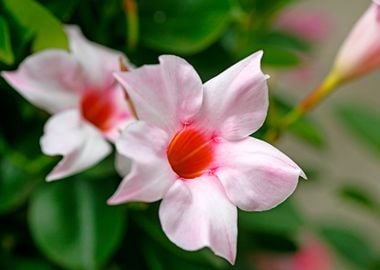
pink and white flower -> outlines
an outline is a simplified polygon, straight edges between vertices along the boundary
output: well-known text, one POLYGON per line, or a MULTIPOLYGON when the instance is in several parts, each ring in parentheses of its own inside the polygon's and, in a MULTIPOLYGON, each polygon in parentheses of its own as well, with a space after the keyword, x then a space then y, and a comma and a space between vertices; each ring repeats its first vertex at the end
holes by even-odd
POLYGON ((126 73, 116 73, 116 78, 124 86, 135 106, 139 121, 128 126, 116 142, 117 152, 133 160, 131 171, 123 180, 115 194, 109 200, 110 205, 133 201, 153 202, 162 199, 159 212, 162 228, 172 242, 187 250, 195 250, 208 246, 217 254, 234 263, 236 255, 237 225, 237 207, 249 211, 261 211, 273 208, 285 200, 296 188, 299 176, 304 176, 302 170, 290 159, 274 147, 249 135, 259 129, 266 117, 268 102, 267 76, 260 71, 261 52, 250 56, 236 64, 203 85, 199 76, 190 64, 178 57, 166 55, 159 57, 160 65, 147 65, 126 73))
POLYGON ((54 180, 72 175, 93 166, 109 154, 112 148, 106 139, 113 141, 119 136, 121 128, 132 119, 122 87, 117 83, 113 76, 113 72, 119 70, 119 61, 122 54, 91 42, 86 39, 77 27, 71 26, 65 29, 69 38, 70 52, 54 49, 44 51, 28 57, 20 66, 17 71, 9 72, 2 72, 3 78, 25 98, 34 105, 52 114, 44 129, 44 134, 40 141, 43 152, 48 155, 61 155, 64 157, 48 176, 46 180, 54 180))
POLYGON ((380 0, 374 0, 372 4, 359 20, 354 27, 340 49, 336 59, 332 74, 337 77, 341 81, 346 81, 366 74, 380 67, 380 0))

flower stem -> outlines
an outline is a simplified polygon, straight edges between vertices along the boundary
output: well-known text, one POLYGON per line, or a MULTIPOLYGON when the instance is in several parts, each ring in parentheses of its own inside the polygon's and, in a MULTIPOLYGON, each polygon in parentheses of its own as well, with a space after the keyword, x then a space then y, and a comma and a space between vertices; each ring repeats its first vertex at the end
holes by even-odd
POLYGON ((126 18, 128 34, 127 41, 128 49, 133 51, 136 47, 139 39, 139 29, 138 10, 137 5, 135 0, 124 0, 124 9, 126 13, 126 18))
MULTIPOLYGON (((136 110, 135 106, 132 101, 128 93, 127 89, 123 89, 125 90, 125 99, 127 102, 131 112, 133 116, 136 120, 138 119, 136 110)), ((124 57, 120 57, 119 59, 119 63, 120 71, 126 72, 130 71, 129 70, 123 58, 124 57)))
POLYGON ((332 93, 334 89, 342 83, 341 77, 336 74, 337 73, 331 72, 320 85, 305 98, 289 113, 279 122, 278 126, 273 129, 269 130, 265 137, 265 140, 271 143, 276 142, 281 136, 284 130, 301 118, 304 115, 315 107, 328 97, 328 95, 332 93))

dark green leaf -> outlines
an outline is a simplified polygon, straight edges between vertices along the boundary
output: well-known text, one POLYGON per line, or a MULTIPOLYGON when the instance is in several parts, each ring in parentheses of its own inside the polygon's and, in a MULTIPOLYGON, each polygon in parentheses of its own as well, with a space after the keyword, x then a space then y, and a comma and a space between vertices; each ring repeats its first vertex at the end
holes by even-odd
POLYGON ((377 208, 377 204, 375 200, 370 196, 369 192, 365 190, 362 186, 356 185, 357 186, 352 185, 343 186, 339 193, 346 200, 355 203, 372 211, 376 209, 377 208))
POLYGON ((34 38, 32 46, 33 51, 38 51, 50 48, 55 48, 68 49, 68 40, 61 24, 48 10, 38 3, 32 0, 3 0, 3 3, 6 10, 20 26, 30 31, 34 38))
POLYGON ((267 45, 263 48, 264 50, 263 65, 284 68, 292 67, 296 66, 300 64, 300 59, 297 53, 297 52, 284 48, 273 46, 267 45))
POLYGON ((113 253, 123 237, 125 222, 125 213, 122 208, 108 206, 105 202, 114 190, 114 185, 109 181, 86 181, 75 177, 74 179, 45 184, 32 197, 29 216, 29 221, 32 235, 37 245, 44 254, 52 260, 66 268, 75 269, 98 269, 108 260, 113 253))
POLYGON ((14 60, 14 55, 12 49, 10 35, 10 33, 7 21, 2 17, 0 15, 0 61, 4 62, 5 64, 9 65, 13 64, 14 60))
POLYGON ((349 230, 345 228, 335 227, 323 227, 321 230, 321 234, 332 247, 342 256, 348 261, 359 267, 359 269, 368 269, 369 267, 374 261, 376 257, 374 251, 368 242, 363 238, 353 231, 349 230))
POLYGON ((345 127, 361 141, 368 146, 375 152, 380 155, 380 113, 373 111, 367 107, 362 107, 346 105, 341 108, 338 112, 338 117, 345 127))
POLYGON ((253 213, 240 211, 239 214, 239 223, 241 228, 252 231, 262 231, 272 233, 279 233, 292 234, 297 232, 302 224, 302 219, 290 200, 289 200, 275 208, 271 210, 263 212, 257 212, 253 213))
POLYGON ((0 178, 0 214, 6 213, 12 210, 18 206, 26 200, 34 189, 36 185, 39 181, 36 177, 25 172, 24 168, 15 166, 16 165, 5 159, 1 159, 0 162, 0 169, 1 173, 0 178))
POLYGON ((181 1, 173 0, 153 1, 145 0, 138 1, 139 7, 141 31, 141 38, 143 43, 151 48, 163 51, 184 54, 191 54, 199 51, 207 47, 216 41, 225 30, 231 18, 231 0, 183 0, 181 1))

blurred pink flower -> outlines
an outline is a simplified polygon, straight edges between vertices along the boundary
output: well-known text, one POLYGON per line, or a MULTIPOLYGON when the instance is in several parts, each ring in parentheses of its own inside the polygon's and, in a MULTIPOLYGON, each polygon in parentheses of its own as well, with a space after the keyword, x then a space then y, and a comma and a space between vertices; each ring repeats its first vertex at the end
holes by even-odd
POLYGON ((296 253, 292 255, 276 254, 262 254, 253 258, 252 262, 256 266, 258 270, 334 270, 334 265, 332 256, 328 248, 321 242, 315 238, 309 236, 303 246, 296 253))
POLYGON ((124 91, 114 78, 112 73, 119 70, 119 58, 124 56, 120 53, 106 48, 86 40, 78 28, 74 26, 65 28, 69 38, 70 52, 55 49, 47 50, 29 57, 22 63, 17 71, 11 72, 1 72, 4 79, 32 104, 53 114, 45 126, 41 142, 42 151, 48 155, 60 155, 64 157, 48 176, 46 180, 54 180, 75 174, 96 164, 111 152, 111 147, 106 139, 115 140, 119 135, 119 130, 132 118, 126 102, 124 91))
POLYGON ((380 1, 376 0, 372 4, 359 20, 353 28, 338 53, 332 73, 341 81, 352 79, 366 74, 380 67, 380 1))
POLYGON ((320 11, 313 10, 301 8, 297 7, 298 8, 290 8, 285 10, 280 13, 275 23, 275 27, 292 34, 307 41, 312 42, 320 42, 325 40, 328 36, 331 30, 331 24, 330 19, 327 15, 320 11))
POLYGON ((128 92, 135 106, 140 121, 129 125, 117 141, 116 146, 119 153, 132 159, 131 173, 126 176, 116 192, 109 201, 110 205, 131 201, 153 202, 162 199, 159 212, 162 227, 168 238, 182 248, 188 250, 195 250, 208 246, 218 255, 227 259, 230 263, 234 263, 236 255, 237 227, 237 207, 249 211, 260 211, 270 209, 284 201, 295 190, 300 175, 305 177, 301 169, 285 155, 272 146, 249 135, 259 129, 266 117, 268 102, 267 76, 260 71, 261 52, 250 56, 236 64, 203 85, 196 71, 183 59, 173 56, 161 56, 159 65, 147 65, 126 73, 117 73, 116 77, 128 92))

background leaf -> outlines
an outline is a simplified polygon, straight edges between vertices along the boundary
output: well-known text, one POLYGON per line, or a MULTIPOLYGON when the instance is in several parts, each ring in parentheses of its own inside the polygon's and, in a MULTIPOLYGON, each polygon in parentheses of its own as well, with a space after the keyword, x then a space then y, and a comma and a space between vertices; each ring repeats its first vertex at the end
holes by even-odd
POLYGON ((113 191, 115 187, 110 181, 86 181, 82 179, 76 178, 43 185, 34 195, 31 201, 29 217, 30 228, 34 239, 37 245, 45 255, 57 263, 66 268, 73 269, 98 269, 107 261, 120 243, 123 235, 125 223, 125 213, 122 208, 107 206, 106 201, 113 191))
POLYGON ((370 265, 374 262, 376 258, 375 253, 371 246, 360 236, 354 231, 349 230, 345 228, 337 227, 330 227, 326 226, 321 228, 321 234, 330 245, 342 256, 348 261, 352 263, 361 269, 369 269, 370 265))
POLYGON ((0 61, 4 62, 4 63, 9 65, 13 64, 14 60, 13 50, 12 49, 11 42, 10 33, 7 21, 3 18, 5 17, 0 16, 0 61))
POLYGON ((48 10, 38 3, 32 0, 3 0, 3 4, 6 10, 19 25, 29 30, 34 37, 32 47, 33 52, 40 51, 49 48, 55 48, 68 49, 68 41, 62 25, 48 10))
POLYGON ((160 1, 140 0, 138 2, 140 13, 141 37, 143 44, 154 49, 182 54, 191 54, 199 51, 207 47, 217 40, 226 28, 231 18, 231 10, 232 6, 230 0, 184 0, 180 1, 174 0, 164 0, 160 1))
POLYGON ((347 129, 350 132, 358 138, 362 142, 368 146, 375 152, 380 155, 380 113, 375 112, 367 108, 349 105, 345 105, 340 108, 337 112, 338 119, 340 120, 347 129))

